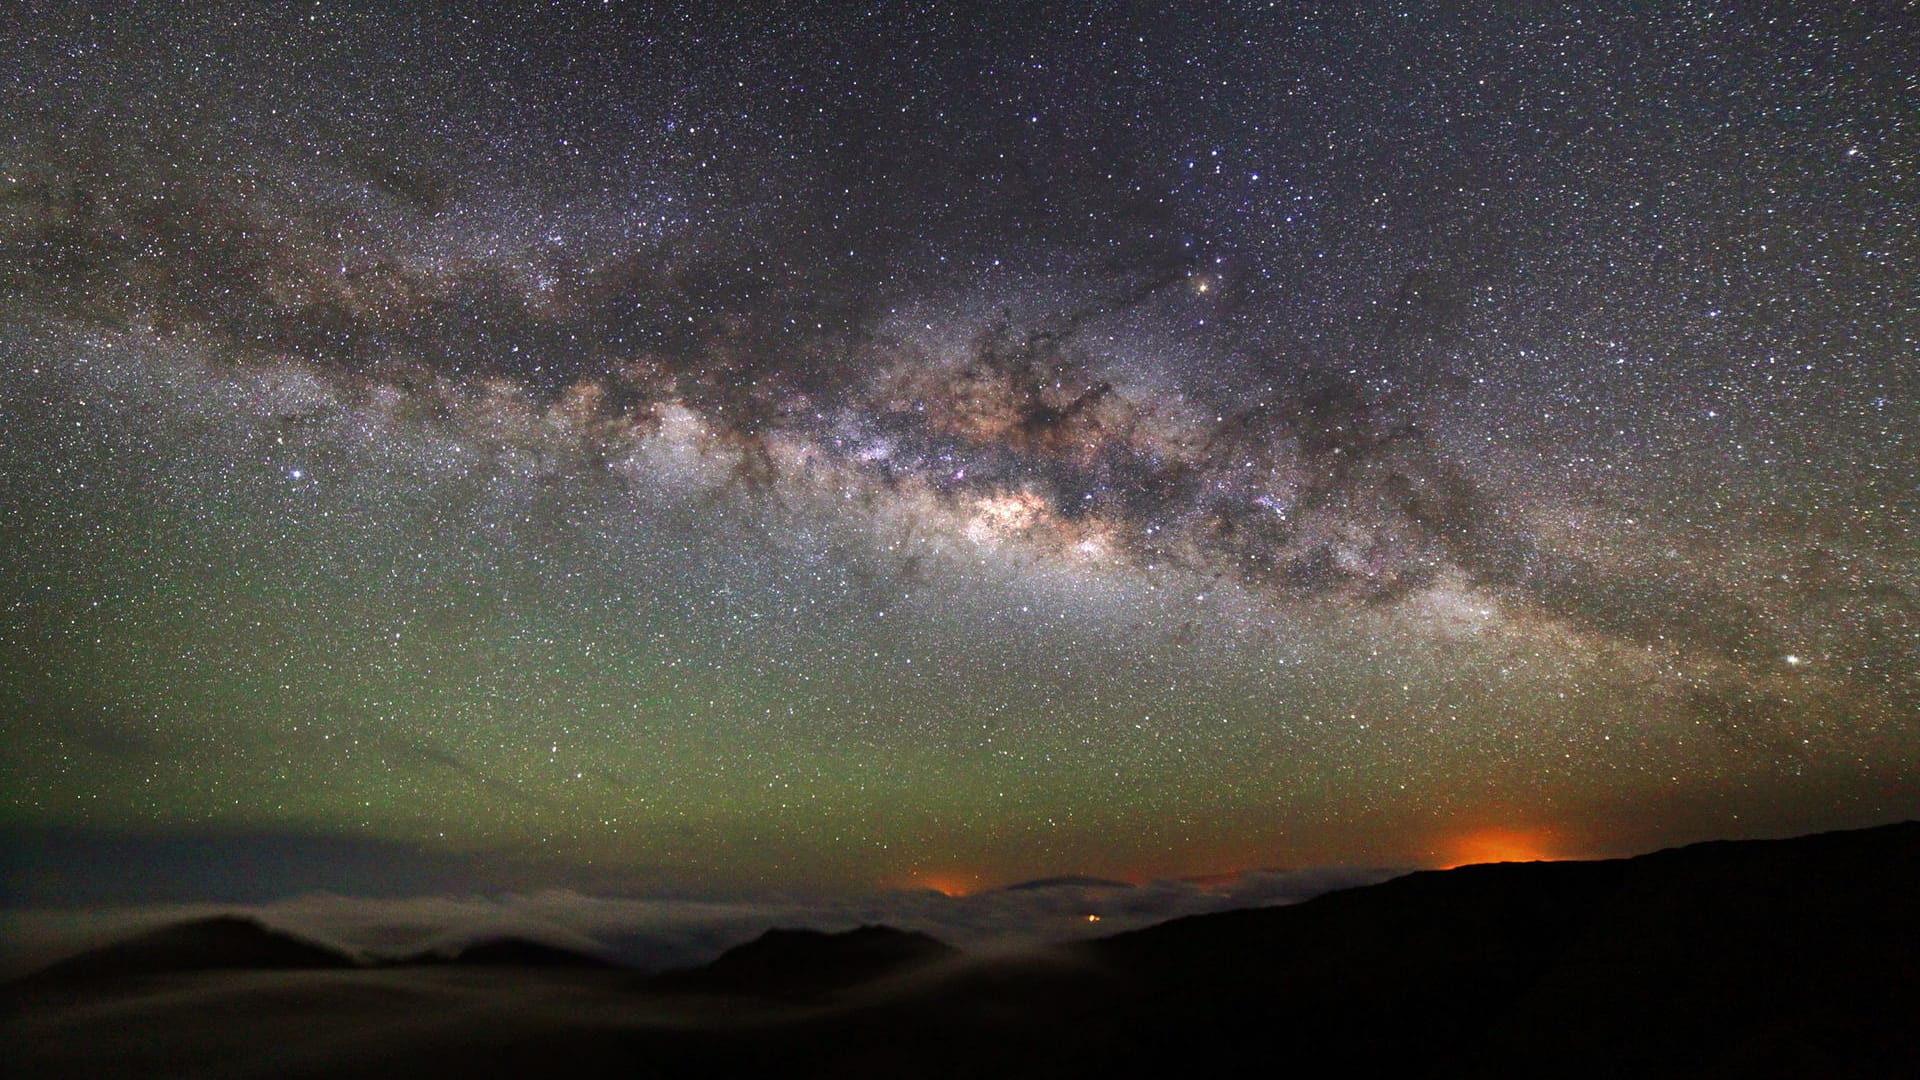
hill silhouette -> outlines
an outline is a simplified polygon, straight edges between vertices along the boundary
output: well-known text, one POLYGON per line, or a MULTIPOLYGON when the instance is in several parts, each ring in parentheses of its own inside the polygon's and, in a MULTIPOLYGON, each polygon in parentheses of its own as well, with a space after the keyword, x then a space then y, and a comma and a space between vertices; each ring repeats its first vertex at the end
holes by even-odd
POLYGON ((1623 860, 1483 865, 1420 873, 1287 906, 1201 915, 1051 951, 1048 961, 957 968, 945 979, 916 984, 894 999, 738 1046, 663 1046, 670 1059, 698 1072, 718 1056, 729 1070, 779 1069, 797 1075, 1133 1076, 1319 1070, 1411 1076, 1880 1076, 1906 1073, 1920 1063, 1920 875, 1920 822, 1789 840, 1709 843, 1623 860))
POLYGON ((836 934, 802 929, 771 929, 751 942, 732 948, 704 967, 663 974, 652 981, 656 989, 780 997, 820 995, 922 967, 956 954, 956 950, 926 934, 870 925, 836 934))
POLYGON ((706 965, 649 980, 522 961, 551 948, 527 942, 492 943, 514 966, 511 976, 461 979, 458 965, 316 972, 296 968, 351 966, 347 958, 241 919, 207 920, 134 938, 61 965, 118 972, 278 967, 278 977, 199 980, 99 1009, 93 987, 16 995, 0 1037, 31 1076, 144 1076, 216 1071, 229 1076, 508 1076, 559 1069, 571 1077, 694 1076, 893 1077, 1111 1077, 1331 1071, 1416 1077, 1787 1076, 1874 1077, 1920 1073, 1920 822, 1788 840, 1708 843, 1624 860, 1472 866, 1412 875, 1287 906, 1196 916, 1117 936, 1016 955, 964 957, 926 935, 873 926, 838 934, 776 929, 706 965))
POLYGON ((353 968, 360 965, 354 958, 342 952, 268 927, 254 918, 232 915, 222 915, 169 925, 81 953, 25 976, 22 982, 65 982, 218 970, 289 970, 353 968))
POLYGON ((1008 892, 1038 891, 1061 888, 1131 889, 1135 887, 1127 882, 1081 875, 1068 875, 1029 880, 1010 885, 1002 886, 999 891, 1008 892))
POLYGON ((1148 990, 1124 1013, 1157 1021, 1127 1038, 1134 1060, 1230 1066, 1255 1060, 1277 1032, 1324 1062, 1360 1046, 1378 1067, 1408 1072, 1536 1071, 1556 1075, 1764 1072, 1793 1060, 1789 1072, 1827 1073, 1865 1047, 1913 1060, 1912 1019, 1920 1010, 1920 823, 1769 842, 1714 842, 1625 860, 1484 865, 1421 873, 1284 907, 1196 916, 1093 943, 1086 948, 1148 990))

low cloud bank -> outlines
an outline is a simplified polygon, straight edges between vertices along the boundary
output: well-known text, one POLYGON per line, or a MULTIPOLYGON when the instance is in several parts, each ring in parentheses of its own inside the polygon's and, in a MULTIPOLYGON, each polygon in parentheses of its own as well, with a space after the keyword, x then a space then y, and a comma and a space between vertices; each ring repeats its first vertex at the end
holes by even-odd
POLYGON ((76 909, 35 909, 0 912, 0 971, 10 976, 128 934, 216 913, 251 914, 272 926, 368 956, 397 956, 429 949, 453 949, 475 940, 513 935, 588 952, 640 969, 657 970, 701 964, 772 927, 805 927, 834 932, 873 922, 924 932, 966 949, 1008 949, 1116 933, 1187 915, 1296 902, 1332 890, 1378 882, 1399 872, 1376 867, 1250 872, 1223 883, 1163 881, 1137 886, 1075 881, 1016 886, 956 898, 925 891, 890 891, 840 899, 687 900, 598 896, 556 889, 504 896, 457 895, 381 898, 318 894, 254 904, 181 903, 76 909))

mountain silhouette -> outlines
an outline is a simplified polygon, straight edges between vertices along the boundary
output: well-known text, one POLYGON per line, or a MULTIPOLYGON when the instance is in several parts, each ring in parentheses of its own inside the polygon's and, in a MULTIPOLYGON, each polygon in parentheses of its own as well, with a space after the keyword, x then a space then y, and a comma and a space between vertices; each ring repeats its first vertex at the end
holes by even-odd
POLYGON ((921 967, 954 955, 957 951, 927 934, 871 925, 835 934, 803 929, 771 929, 752 941, 731 949, 704 967, 662 974, 652 982, 657 989, 777 997, 809 996, 829 993, 921 967))
POLYGON ((1707 843, 1624 860, 1483 865, 1420 873, 1283 907, 1193 916, 1084 946, 1139 991, 1115 1011, 1114 1033, 1128 1061, 1203 1068, 1251 1066, 1283 1042, 1297 1061, 1333 1065, 1362 1050, 1369 1067, 1412 1074, 1642 1075, 1687 1073, 1842 1075, 1848 1061, 1920 1060, 1913 1021, 1920 1011, 1920 822, 1779 841, 1707 843))
POLYGON ((1199 915, 998 964, 955 965, 854 1010, 728 1042, 662 1038, 648 1045, 656 1059, 693 1072, 811 1076, 887 1075, 1100 1077, 1334 1072, 1415 1077, 1876 1076, 1920 1074, 1920 880, 1920 822, 1779 841, 1716 842, 1620 860, 1483 865, 1424 872, 1287 906, 1199 915))
POLYGON ((1013 892, 1039 891, 1057 888, 1131 889, 1135 887, 1127 882, 1080 875, 1069 875, 1029 880, 1001 887, 1000 892, 1013 892))
MULTIPOLYGON (((273 979, 207 977, 101 1008, 95 982, 14 988, 0 1038, 30 1076, 137 1076, 216 1072, 232 1076, 513 1076, 559 1069, 571 1077, 694 1076, 873 1077, 1120 1077, 1340 1072, 1401 1077, 1885 1077, 1920 1072, 1920 822, 1786 840, 1706 843, 1629 859, 1474 866, 1415 874, 1286 906, 1194 916, 1111 937, 1022 952, 964 957, 929 936, 874 925, 843 933, 775 929, 701 967, 648 979, 586 978, 565 967, 580 955, 525 941, 489 942, 437 970, 384 967, 324 976, 289 969, 273 979), (508 977, 461 978, 464 963, 514 964, 508 977)), ((350 966, 346 957, 237 918, 170 926, 56 966, 105 973, 350 966)))
POLYGON ((267 927, 253 917, 221 915, 161 927, 68 958, 26 976, 23 982, 104 980, 124 977, 221 970, 285 970, 354 968, 360 964, 343 952, 267 927))

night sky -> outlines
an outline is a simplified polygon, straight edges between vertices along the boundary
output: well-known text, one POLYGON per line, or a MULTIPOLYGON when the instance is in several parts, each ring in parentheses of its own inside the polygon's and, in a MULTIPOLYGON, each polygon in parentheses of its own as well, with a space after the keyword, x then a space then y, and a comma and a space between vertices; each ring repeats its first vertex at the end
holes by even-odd
POLYGON ((1780 835, 1920 816, 1920 21, 1909 4, 1423 5, 982 6, 820 4, 768 14, 569 3, 426 12, 387 5, 27 4, 0 43, 0 827, 58 850, 186 850, 311 852, 307 886, 367 862, 463 868, 461 881, 704 894, 915 887, 961 892, 1065 873, 1138 881, 1271 867, 1445 865, 1480 858, 1611 855, 1706 838, 1780 835))

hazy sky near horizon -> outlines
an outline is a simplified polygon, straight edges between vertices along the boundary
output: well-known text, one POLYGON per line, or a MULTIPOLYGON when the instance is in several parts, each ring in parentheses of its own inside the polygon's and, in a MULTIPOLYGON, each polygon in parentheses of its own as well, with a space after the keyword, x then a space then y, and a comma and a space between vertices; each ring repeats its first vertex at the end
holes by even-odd
POLYGON ((787 5, 770 14, 616 5, 27 5, 0 40, 0 348, 0 826, 38 855, 15 864, 9 896, 59 896, 60 852, 92 853, 89 901, 114 899, 112 852, 150 851, 214 894, 240 874, 322 890, 343 880, 717 894, 928 887, 956 894, 1059 873, 1148 880, 1272 867, 1401 865, 1642 850, 1670 843, 1870 824, 1920 811, 1920 25, 1905 5, 1682 3, 1660 14, 1586 2, 1467 11, 1432 5, 1182 5, 1178 17, 1078 3, 1024 13, 927 5, 787 5), (309 861, 260 870, 267 849, 309 861))

